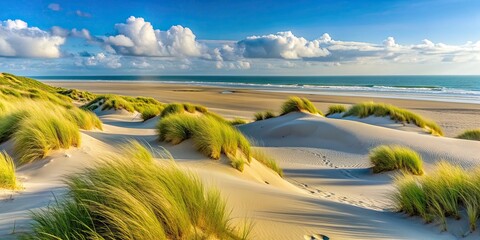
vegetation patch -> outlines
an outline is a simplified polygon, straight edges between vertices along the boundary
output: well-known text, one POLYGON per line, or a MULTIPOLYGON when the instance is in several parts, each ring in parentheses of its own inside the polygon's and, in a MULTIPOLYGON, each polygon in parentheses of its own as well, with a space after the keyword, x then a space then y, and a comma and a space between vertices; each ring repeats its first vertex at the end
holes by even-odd
POLYGON ((252 150, 252 157, 254 158, 261 163, 274 171, 280 176, 283 177, 283 171, 278 165, 278 164, 274 158, 269 155, 265 152, 260 150, 260 149, 255 148, 253 149, 252 150))
POLYGON ((398 122, 405 123, 410 123, 414 124, 431 132, 431 134, 436 135, 443 136, 443 131, 434 121, 428 120, 421 116, 405 109, 402 109, 392 105, 382 103, 367 102, 363 103, 360 103, 352 106, 348 111, 344 113, 343 117, 354 116, 361 118, 372 116, 381 117, 389 116, 391 120, 398 122))
POLYGON ((395 170, 404 170, 416 175, 423 175, 423 162, 421 156, 410 148, 398 146, 387 146, 383 145, 373 149, 370 153, 370 160, 373 165, 373 172, 376 173, 395 170))
MULTIPOLYGON (((230 159, 232 166, 243 172, 243 164, 251 161, 252 156, 256 159, 252 151, 249 140, 239 131, 228 122, 216 115, 207 114, 203 115, 179 114, 171 114, 159 121, 157 125, 157 129, 159 136, 159 140, 174 144, 178 144, 187 139, 192 139, 193 143, 197 150, 212 159, 219 159, 223 153, 230 159), (239 160, 242 159, 243 163, 239 160)), ((281 170, 273 159, 265 157, 257 153, 258 158, 257 160, 278 173, 282 176, 281 170)))
POLYGON ((280 115, 284 115, 293 112, 306 112, 314 114, 318 114, 323 115, 323 113, 316 108, 311 101, 306 98, 302 98, 294 96, 292 96, 286 101, 285 101, 281 107, 281 111, 280 115))
POLYGON ((2 152, 1 154, 0 152, 0 189, 9 189, 13 190, 17 189, 21 186, 20 185, 17 180, 16 175, 15 167, 14 163, 12 159, 6 152, 2 152))
POLYGON ((178 114, 187 112, 190 113, 194 113, 198 112, 204 114, 208 112, 208 109, 206 107, 199 105, 195 105, 188 103, 169 103, 171 104, 167 104, 161 113, 160 117, 166 117, 171 114, 178 114))
POLYGON ((228 121, 229 123, 230 124, 235 126, 236 125, 240 125, 249 123, 245 120, 240 118, 235 118, 233 119, 228 121))
POLYGON ((146 150, 137 145, 129 148, 122 156, 113 156, 96 167, 70 177, 67 181, 69 191, 67 199, 39 212, 35 212, 33 216, 34 221, 33 232, 26 237, 32 239, 247 239, 250 229, 235 228, 230 223, 229 212, 224 201, 216 189, 207 189, 195 175, 180 169, 173 162, 160 164, 155 163, 149 154, 145 155, 146 150), (141 151, 139 155, 135 150, 141 151))
POLYGON ((436 166, 434 171, 422 177, 414 177, 410 175, 405 175, 398 177, 395 181, 395 191, 392 197, 394 203, 399 210, 413 216, 420 216, 428 223, 437 220, 441 222, 442 230, 447 231, 447 218, 450 217, 457 219, 461 216, 460 212, 465 211, 467 217, 470 230, 473 231, 476 229, 480 211, 480 167, 471 171, 467 171, 459 166, 455 166, 441 160, 436 166))
POLYGON ((132 113, 136 111, 140 113, 143 120, 145 121, 156 116, 160 114, 164 108, 164 104, 152 98, 142 97, 132 97, 117 95, 107 94, 109 95, 104 95, 98 96, 93 100, 81 107, 87 110, 93 111, 100 107, 102 111, 105 110, 125 110, 132 113))
POLYGON ((347 111, 347 108, 343 105, 330 105, 328 109, 328 113, 325 115, 328 116, 334 114, 341 114, 347 111))
POLYGON ((15 152, 19 157, 20 164, 28 163, 36 159, 45 157, 49 151, 61 148, 68 148, 71 146, 79 146, 80 142, 80 134, 79 129, 85 129, 102 128, 100 120, 92 113, 74 107, 69 109, 63 107, 49 102, 37 101, 30 101, 19 101, 10 103, 9 109, 0 116, 0 143, 12 139, 15 152))
POLYGON ((264 120, 276 117, 275 113, 271 111, 262 111, 264 112, 259 112, 254 114, 254 120, 257 121, 264 120))
POLYGON ((457 138, 462 139, 471 140, 480 141, 480 129, 477 129, 473 130, 468 130, 457 136, 457 138))

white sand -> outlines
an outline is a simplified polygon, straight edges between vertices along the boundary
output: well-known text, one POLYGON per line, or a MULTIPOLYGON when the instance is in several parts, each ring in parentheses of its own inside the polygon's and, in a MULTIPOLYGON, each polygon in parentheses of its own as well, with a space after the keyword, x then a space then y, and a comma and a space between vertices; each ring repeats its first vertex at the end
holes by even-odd
MULTIPOLYGON (((133 138, 149 145, 155 151, 161 151, 162 147, 170 151, 180 165, 197 173, 208 184, 219 188, 233 210, 233 222, 241 222, 245 216, 256 222, 253 231, 254 239, 310 239, 315 234, 323 234, 333 239, 455 239, 467 231, 452 223, 451 232, 441 233, 437 224, 423 224, 421 220, 389 211, 388 192, 392 190, 391 180, 394 173, 373 175, 369 170, 368 150, 380 144, 399 144, 411 147, 424 156, 427 174, 436 161, 443 159, 468 168, 480 164, 480 142, 468 141, 422 134, 414 129, 395 129, 344 119, 332 119, 301 113, 294 113, 284 116, 240 126, 241 131, 261 144, 262 148, 277 158, 286 175, 284 179, 255 161, 241 173, 231 167, 226 159, 211 160, 196 152, 189 140, 177 146, 157 142, 154 127, 158 118, 143 122, 131 114, 113 111, 101 115, 105 131, 83 131, 82 136, 82 148, 56 151, 44 160, 20 167, 18 172, 25 189, 13 194, 8 191, 1 191, 0 197, 0 239, 15 238, 11 233, 15 222, 17 233, 27 231, 29 227, 28 215, 30 210, 35 210, 53 203, 56 196, 60 197, 66 191, 60 180, 66 175, 93 165, 98 158, 109 151, 116 151, 121 143, 133 138)), ((479 237, 479 230, 466 237, 473 239, 479 237)), ((8 142, 0 147, 12 152, 8 142)))

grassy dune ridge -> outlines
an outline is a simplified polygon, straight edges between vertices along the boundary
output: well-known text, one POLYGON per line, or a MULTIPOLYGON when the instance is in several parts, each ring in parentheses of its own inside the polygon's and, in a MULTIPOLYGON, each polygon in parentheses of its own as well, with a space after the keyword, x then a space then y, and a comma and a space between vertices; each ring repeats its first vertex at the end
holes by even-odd
POLYGON ((434 135, 444 136, 442 130, 436 123, 410 111, 389 104, 370 102, 365 102, 354 105, 348 109, 348 111, 344 113, 343 117, 354 116, 361 118, 370 117, 368 116, 382 117, 389 116, 391 120, 403 123, 411 123, 428 130, 434 135))
POLYGON ((41 101, 25 100, 23 101, 14 101, 5 105, 6 109, 0 116, 0 143, 12 139, 15 152, 19 159, 19 164, 24 164, 46 156, 52 150, 74 146, 79 146, 81 142, 79 129, 83 129, 90 130, 95 128, 102 129, 101 121, 92 113, 74 107, 68 108, 49 102, 41 101))
POLYGON ((280 115, 284 115, 293 112, 306 112, 314 114, 318 114, 323 115, 323 113, 315 107, 311 101, 306 98, 302 98, 294 96, 292 96, 283 103, 281 107, 281 111, 280 115))
POLYGON ((224 201, 217 190, 205 187, 195 175, 178 167, 171 161, 159 164, 154 161, 148 151, 137 143, 125 149, 122 155, 113 155, 103 161, 94 168, 90 168, 67 179, 69 191, 67 199, 48 208, 34 213, 33 233, 26 236, 27 239, 44 239, 48 238, 69 239, 247 239, 250 232, 250 228, 234 228, 230 222, 229 212, 224 201))
POLYGON ((375 148, 371 150, 369 156, 370 160, 373 165, 373 172, 378 173, 386 171, 399 170, 403 170, 411 173, 417 175, 422 175, 424 171, 423 168, 423 162, 421 156, 416 152, 409 148, 400 146, 391 146, 383 145, 375 148))
POLYGON ((157 125, 157 129, 160 141, 169 142, 173 144, 178 144, 188 139, 192 139, 194 145, 197 150, 212 159, 219 159, 223 153, 230 159, 232 166, 242 172, 245 162, 250 162, 252 156, 258 161, 275 171, 281 176, 284 174, 273 158, 269 157, 265 154, 261 154, 258 150, 253 151, 249 140, 228 121, 216 115, 206 114, 201 115, 181 114, 171 114, 161 119, 157 125))
POLYGON ((119 110, 123 109, 129 112, 133 112, 136 111, 140 113, 143 120, 145 121, 158 115, 164 110, 164 104, 152 98, 146 97, 131 97, 118 95, 109 94, 98 96, 94 99, 81 107, 88 110, 93 111, 100 107, 101 107, 101 110, 119 110))
POLYGON ((467 217, 470 230, 473 231, 477 228, 477 222, 480 215, 480 168, 468 171, 458 166, 456 166, 444 161, 440 161, 432 172, 422 177, 416 177, 405 175, 397 177, 394 184, 395 188, 392 198, 394 203, 399 211, 402 211, 410 215, 416 215, 421 217, 428 223, 437 220, 441 222, 442 230, 447 231, 447 218, 451 217, 456 219, 460 219, 462 210, 467 217))

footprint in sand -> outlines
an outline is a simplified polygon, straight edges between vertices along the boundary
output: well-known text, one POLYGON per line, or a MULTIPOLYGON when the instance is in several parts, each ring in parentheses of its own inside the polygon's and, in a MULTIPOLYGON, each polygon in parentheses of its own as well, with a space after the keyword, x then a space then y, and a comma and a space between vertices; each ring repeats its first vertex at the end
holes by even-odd
POLYGON ((304 235, 304 239, 307 240, 329 240, 330 238, 322 234, 314 234, 312 235, 304 235))

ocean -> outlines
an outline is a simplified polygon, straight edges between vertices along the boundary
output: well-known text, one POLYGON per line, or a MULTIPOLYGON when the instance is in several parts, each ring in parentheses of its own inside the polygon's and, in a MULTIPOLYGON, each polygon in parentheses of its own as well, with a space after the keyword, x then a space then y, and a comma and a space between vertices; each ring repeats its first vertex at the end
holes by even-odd
POLYGON ((32 76, 33 78, 46 81, 115 81, 146 82, 173 83, 203 86, 215 86, 231 88, 246 88, 267 91, 331 95, 360 96, 431 100, 440 101, 474 103, 480 104, 480 76, 132 76, 121 76, 32 76))

